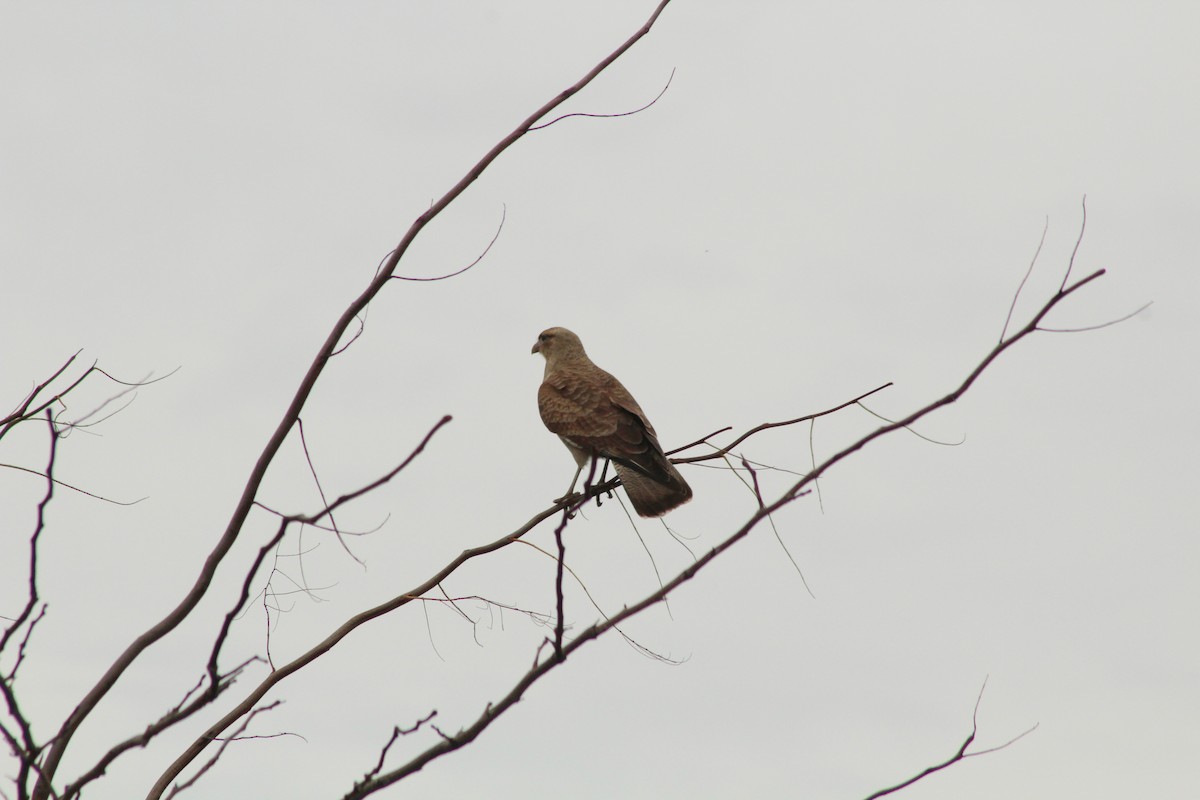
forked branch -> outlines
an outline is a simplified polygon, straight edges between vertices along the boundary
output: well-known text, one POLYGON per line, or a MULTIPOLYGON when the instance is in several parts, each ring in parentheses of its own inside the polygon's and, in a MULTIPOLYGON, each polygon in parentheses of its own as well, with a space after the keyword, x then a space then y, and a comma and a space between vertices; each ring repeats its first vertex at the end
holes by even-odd
MULTIPOLYGON (((646 22, 631 36, 578 80, 541 106, 494 146, 450 189, 414 220, 396 248, 364 290, 341 314, 314 358, 276 428, 261 452, 246 482, 225 530, 209 554, 192 586, 174 608, 132 642, 115 660, 62 724, 56 733, 43 765, 43 776, 35 786, 32 800, 45 800, 50 796, 52 782, 65 752, 78 728, 136 659, 149 647, 171 632, 189 616, 209 590, 217 570, 236 542, 268 469, 289 435, 326 365, 350 327, 391 278, 410 245, 428 224, 474 183, 495 160, 549 113, 580 91, 649 32, 669 2, 662 0, 646 22)), ((165 787, 160 780, 151 791, 151 797, 161 797, 165 787)))
MULTIPOLYGON (((342 800, 360 800, 415 773, 434 760, 469 744, 507 710, 517 703, 529 688, 548 673, 562 664, 577 650, 630 618, 667 599, 674 590, 691 580, 721 554, 743 539, 765 519, 802 496, 808 486, 833 466, 876 439, 909 426, 962 396, 1004 351, 1037 330, 1040 322, 1056 306, 1076 291, 1104 274, 1104 270, 1099 270, 1055 293, 1024 327, 994 347, 954 390, 918 409, 902 420, 886 425, 864 436, 826 459, 771 502, 762 504, 743 525, 658 589, 636 602, 582 630, 571 640, 555 647, 552 654, 535 663, 531 669, 518 679, 511 690, 497 701, 489 703, 474 722, 453 735, 443 734, 439 741, 403 765, 356 785, 342 800)), ((962 753, 974 739, 973 732, 962 748, 962 753)), ((934 769, 940 769, 962 757, 961 751, 957 758, 934 769)))

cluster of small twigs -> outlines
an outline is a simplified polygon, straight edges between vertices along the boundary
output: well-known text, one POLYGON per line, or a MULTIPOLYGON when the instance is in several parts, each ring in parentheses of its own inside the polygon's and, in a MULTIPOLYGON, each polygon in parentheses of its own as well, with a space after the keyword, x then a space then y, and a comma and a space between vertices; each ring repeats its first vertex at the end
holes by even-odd
MULTIPOLYGON (((410 245, 432 219, 461 195, 507 148, 527 134, 575 114, 542 121, 648 33, 670 0, 662 0, 644 25, 580 79, 539 108, 485 154, 465 176, 414 221, 396 248, 387 255, 367 287, 343 312, 318 351, 248 477, 226 527, 190 587, 175 606, 128 645, 45 742, 39 742, 19 702, 15 685, 31 636, 44 610, 37 587, 38 545, 44 533, 44 512, 60 482, 53 477, 57 442, 68 432, 103 420, 108 404, 68 423, 60 414, 64 398, 94 374, 130 389, 150 382, 122 383, 93 365, 61 389, 51 389, 74 363, 77 353, 0 421, 0 440, 17 424, 42 419, 49 430, 50 456, 43 472, 17 467, 41 475, 47 484, 29 546, 28 597, 19 614, 7 623, 0 641, 0 655, 11 654, 12 664, 0 682, 5 711, 0 733, 20 762, 14 783, 19 800, 75 800, 120 757, 195 716, 229 691, 257 658, 222 668, 222 654, 233 624, 251 601, 265 564, 290 531, 314 527, 331 530, 342 539, 333 512, 398 477, 450 421, 449 415, 435 422, 400 464, 374 481, 330 501, 321 488, 322 508, 313 514, 285 514, 267 509, 257 498, 265 474, 293 429, 302 437, 301 411, 328 362, 362 334, 366 307, 391 280, 414 280, 395 273, 410 245), (240 585, 215 631, 202 676, 181 700, 141 730, 116 743, 69 782, 59 776, 62 759, 79 729, 136 659, 188 619, 213 586, 214 577, 241 534, 249 512, 257 505, 279 518, 274 532, 239 570, 240 585)), ((213 768, 229 743, 242 737, 253 719, 281 702, 267 699, 283 682, 316 661, 364 624, 414 603, 446 602, 471 619, 441 585, 466 563, 521 542, 556 560, 555 615, 519 610, 553 629, 535 653, 532 665, 503 696, 488 704, 473 722, 451 734, 433 725, 436 709, 408 728, 395 727, 373 764, 344 796, 363 799, 409 776, 436 759, 468 745, 518 701, 535 684, 590 642, 620 627, 623 622, 662 602, 778 511, 801 497, 833 466, 879 438, 909 426, 962 396, 1003 352, 1040 329, 1044 318, 1068 297, 1103 275, 1103 269, 1071 283, 1070 266, 1059 288, 1024 326, 1009 334, 1012 311, 998 342, 954 390, 895 421, 890 421, 816 464, 775 497, 765 496, 751 462, 738 455, 758 505, 742 524, 638 601, 608 615, 597 606, 601 619, 579 630, 568 629, 563 587, 568 567, 564 534, 575 514, 589 502, 615 490, 620 480, 595 477, 595 464, 582 493, 558 501, 500 537, 464 551, 424 581, 385 602, 351 616, 308 651, 271 669, 184 748, 147 791, 151 800, 180 794, 213 768), (428 725, 438 740, 401 765, 388 768, 386 763, 396 742, 428 725), (556 516, 555 554, 524 540, 524 536, 556 516)), ((708 452, 672 459, 682 465, 726 459, 753 437, 775 428, 794 425, 841 411, 890 386, 886 383, 831 408, 789 420, 758 425, 721 444, 713 440, 731 429, 724 428, 671 452, 682 453, 704 445, 708 452)), ((891 792, 963 758, 976 733, 972 733, 954 758, 874 797, 891 792)), ((317 472, 304 447, 315 482, 317 472)))

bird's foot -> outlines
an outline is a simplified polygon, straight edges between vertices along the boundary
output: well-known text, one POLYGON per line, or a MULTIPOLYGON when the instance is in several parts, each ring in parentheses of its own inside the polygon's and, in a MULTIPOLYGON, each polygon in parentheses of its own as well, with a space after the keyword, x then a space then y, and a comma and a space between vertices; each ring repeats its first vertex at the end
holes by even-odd
MULTIPOLYGON (((578 492, 572 491, 554 500, 555 505, 563 505, 564 509, 569 509, 582 495, 578 492)), ((568 519, 575 517, 575 511, 568 511, 568 519)))
POLYGON ((581 497, 581 493, 572 491, 552 501, 556 504, 567 502, 573 502, 581 497))

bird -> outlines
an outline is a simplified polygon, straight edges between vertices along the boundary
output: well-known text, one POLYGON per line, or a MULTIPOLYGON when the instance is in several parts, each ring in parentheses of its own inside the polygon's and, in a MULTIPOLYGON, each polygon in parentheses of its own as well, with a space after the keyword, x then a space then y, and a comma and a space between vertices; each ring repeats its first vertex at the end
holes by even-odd
POLYGON ((577 467, 568 490, 557 502, 572 496, 578 478, 589 459, 607 459, 612 463, 636 512, 643 517, 659 517, 691 499, 692 489, 664 453, 653 427, 635 399, 616 378, 593 363, 587 355, 579 337, 567 328, 551 327, 540 333, 530 352, 545 357, 544 379, 538 390, 538 407, 542 421, 551 432, 557 434, 575 459, 577 467))

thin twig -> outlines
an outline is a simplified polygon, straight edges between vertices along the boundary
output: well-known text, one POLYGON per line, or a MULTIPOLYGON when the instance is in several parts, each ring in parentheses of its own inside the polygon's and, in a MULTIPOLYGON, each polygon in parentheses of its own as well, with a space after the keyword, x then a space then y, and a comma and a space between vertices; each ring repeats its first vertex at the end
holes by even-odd
POLYGON ((1048 215, 1045 219, 1042 234, 1034 254, 1030 261, 1026 272, 1019 283, 1012 299, 999 341, 1003 342, 1020 296, 1027 282, 1033 271, 1044 244, 1048 230, 1049 220, 1048 215))
POLYGON ((438 712, 434 710, 423 718, 419 719, 415 724, 408 728, 402 728, 394 725, 391 736, 380 752, 377 762, 373 768, 364 774, 363 778, 354 784, 354 788, 376 776, 382 769, 389 751, 396 741, 400 738, 416 732, 425 724, 431 722, 436 716, 438 712))
MULTIPOLYGON (((433 760, 470 744, 503 713, 517 703, 529 688, 548 673, 562 664, 578 649, 626 620, 663 601, 671 592, 692 579, 724 552, 746 537, 760 522, 779 509, 793 502, 804 493, 805 487, 838 463, 879 438, 908 426, 960 398, 1003 352, 1035 331, 1039 322, 1056 306, 1070 295, 1104 274, 1104 270, 1099 270, 1055 294, 1021 330, 995 346, 952 392, 927 404, 903 419, 867 434, 828 458, 773 501, 758 509, 744 524, 664 585, 637 602, 624 607, 618 612, 584 629, 563 645, 561 653, 536 663, 500 700, 488 704, 483 712, 473 723, 452 736, 444 735, 442 740, 400 767, 382 774, 345 796, 344 800, 360 800, 417 772, 433 760)), ((962 750, 974 740, 974 731, 962 750)))
POLYGON ((52 480, 56 485, 110 504, 122 506, 132 506, 144 501, 148 497, 143 497, 133 501, 118 501, 90 492, 38 471, 17 465, 0 463, 0 468, 7 468, 28 473, 43 478, 52 480))
POLYGON ((987 682, 986 676, 976 700, 972 715, 972 729, 955 754, 944 761, 926 768, 918 774, 900 783, 869 795, 865 800, 873 800, 893 793, 912 785, 930 775, 943 770, 958 762, 970 757, 993 753, 1004 749, 1035 730, 1038 726, 1036 725, 998 746, 969 753, 965 751, 974 742, 978 730, 977 717, 979 708, 987 682))
POLYGON ((1128 320, 1144 311, 1152 305, 1153 305, 1153 300, 1145 304, 1134 311, 1119 318, 1095 325, 1075 328, 1052 328, 1039 326, 1038 330, 1042 332, 1059 333, 1075 333, 1093 331, 1098 330, 1112 326, 1128 320))
POLYGON ((0 653, 4 650, 15 635, 29 621, 29 626, 19 646, 18 663, 6 679, 0 680, 0 693, 3 697, 8 714, 14 720, 20 736, 20 740, 4 725, 3 734, 19 763, 16 785, 24 790, 31 772, 37 775, 38 783, 49 782, 39 761, 42 747, 36 743, 32 727, 19 704, 14 686, 17 668, 23 657, 24 648, 33 627, 41 617, 41 612, 35 618, 33 614, 40 601, 38 585, 38 554, 41 535, 45 531, 47 511, 54 494, 53 473, 57 455, 58 436, 53 423, 52 412, 47 408, 43 412, 49 436, 49 452, 46 469, 46 492, 37 507, 35 527, 29 541, 29 566, 27 580, 27 601, 22 610, 0 637, 0 653))
MULTIPOLYGON (((336 520, 330 508, 323 488, 321 484, 309 449, 304 431, 302 417, 297 417, 297 426, 303 451, 311 474, 319 494, 323 506, 327 514, 331 526, 339 543, 347 554, 364 569, 366 564, 351 551, 337 525, 336 520)), ((304 578, 303 569, 303 562, 301 558, 300 565, 302 579, 304 578)))
POLYGON ((278 700, 270 704, 253 709, 242 723, 236 730, 232 736, 213 740, 221 742, 216 751, 210 759, 189 779, 172 787, 167 796, 169 800, 195 785, 219 760, 230 743, 237 741, 239 736, 248 728, 255 716, 261 713, 272 710, 283 702, 278 700))
POLYGON ((1074 263, 1084 237, 1086 229, 1087 218, 1086 195, 1083 195, 1081 202, 1081 223, 1079 233, 1069 260, 1067 269, 1064 275, 1059 289, 1060 293, 1064 290, 1070 278, 1074 263))
POLYGON ((393 275, 391 279, 414 282, 430 282, 441 281, 461 275, 477 265, 486 256, 498 239, 503 229, 506 218, 506 205, 502 205, 502 218, 494 235, 482 252, 470 263, 456 271, 433 277, 412 277, 397 275, 393 275))
MULTIPOLYGON (((677 464, 696 463, 721 458, 728 453, 735 447, 757 433, 774 428, 792 425, 811 420, 837 412, 893 385, 891 381, 838 405, 828 409, 789 420, 778 422, 763 423, 745 432, 726 445, 709 454, 684 458, 671 458, 672 462, 677 464)), ((696 445, 705 440, 699 440, 696 445)), ((679 450, 674 450, 670 452, 679 452, 679 450)))
POLYGON ((563 120, 574 117, 599 118, 616 118, 625 117, 637 114, 648 109, 657 103, 669 88, 675 74, 675 69, 673 68, 665 85, 655 98, 638 108, 629 111, 616 113, 590 113, 578 112, 562 115, 550 121, 530 128, 531 132, 545 129, 563 120))
MULTIPOLYGON (((211 550, 194 582, 180 601, 157 622, 134 639, 114 661, 68 716, 56 733, 43 765, 46 780, 38 780, 31 800, 46 800, 50 784, 76 731, 132 664, 145 650, 175 629, 189 616, 209 590, 217 570, 236 542, 268 470, 347 330, 388 282, 412 243, 432 220, 466 191, 491 165, 496 159, 557 107, 580 91, 649 32, 670 0, 662 0, 642 27, 577 81, 542 105, 495 145, 451 188, 415 219, 376 275, 358 297, 347 306, 316 353, 280 421, 264 446, 244 485, 225 530, 211 550)), ((199 751, 193 745, 172 764, 150 791, 149 800, 160 798, 183 765, 191 761, 199 751)), ((0 437, 7 430, 0 424, 0 437)))

